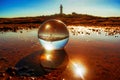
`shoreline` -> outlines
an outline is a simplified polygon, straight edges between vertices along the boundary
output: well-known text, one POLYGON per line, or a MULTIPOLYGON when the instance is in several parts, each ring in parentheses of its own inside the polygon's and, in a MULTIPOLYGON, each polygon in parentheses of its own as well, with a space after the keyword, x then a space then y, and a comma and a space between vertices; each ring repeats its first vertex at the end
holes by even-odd
MULTIPOLYGON (((10 31, 17 32, 17 30, 21 30, 26 29, 24 30, 32 29, 39 28, 41 24, 31 23, 27 23, 25 24, 0 24, 0 32, 3 31, 5 32, 10 31)), ((76 26, 81 27, 79 26, 90 27, 97 27, 95 28, 100 27, 120 27, 120 25, 95 25, 83 24, 85 25, 81 24, 70 24, 68 25, 67 23, 67 27, 70 26, 76 26)))

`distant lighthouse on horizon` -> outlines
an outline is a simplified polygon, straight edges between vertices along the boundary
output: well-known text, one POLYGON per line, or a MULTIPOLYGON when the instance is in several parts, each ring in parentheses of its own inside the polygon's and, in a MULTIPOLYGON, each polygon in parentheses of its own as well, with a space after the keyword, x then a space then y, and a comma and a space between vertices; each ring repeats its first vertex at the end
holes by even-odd
POLYGON ((64 14, 63 13, 63 7, 61 3, 60 8, 60 15, 64 14))

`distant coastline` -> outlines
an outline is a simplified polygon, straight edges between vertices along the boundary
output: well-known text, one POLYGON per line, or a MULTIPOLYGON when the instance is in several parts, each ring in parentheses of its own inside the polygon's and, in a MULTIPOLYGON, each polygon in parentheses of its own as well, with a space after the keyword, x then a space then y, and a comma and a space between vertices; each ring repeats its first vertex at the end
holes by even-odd
POLYGON ((38 28, 40 25, 41 24, 45 21, 51 19, 58 19, 62 21, 67 25, 73 25, 88 26, 97 26, 95 27, 100 26, 104 26, 102 27, 107 26, 112 27, 116 27, 120 26, 120 17, 101 17, 88 15, 84 14, 79 14, 73 13, 71 14, 67 14, 69 15, 64 14, 60 15, 58 14, 46 16, 29 17, 25 17, 11 18, 0 18, 0 30, 5 29, 15 29, 30 28, 38 28))

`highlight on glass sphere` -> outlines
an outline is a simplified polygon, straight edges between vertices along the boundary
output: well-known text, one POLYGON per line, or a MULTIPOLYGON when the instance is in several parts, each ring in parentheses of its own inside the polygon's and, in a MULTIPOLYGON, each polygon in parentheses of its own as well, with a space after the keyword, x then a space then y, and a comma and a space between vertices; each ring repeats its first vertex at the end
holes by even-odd
POLYGON ((39 28, 38 33, 38 37, 41 44, 46 50, 56 50, 63 49, 66 44, 67 44, 69 37, 69 33, 66 26, 62 21, 54 19, 50 19, 52 20, 49 20, 43 23, 39 28))

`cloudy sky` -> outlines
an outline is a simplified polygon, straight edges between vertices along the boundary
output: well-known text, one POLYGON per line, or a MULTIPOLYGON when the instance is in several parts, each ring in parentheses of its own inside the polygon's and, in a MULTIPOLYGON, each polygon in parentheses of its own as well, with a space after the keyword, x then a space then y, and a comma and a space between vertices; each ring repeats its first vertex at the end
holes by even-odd
POLYGON ((66 14, 72 14, 70 13, 75 12, 81 14, 86 14, 98 16, 108 17, 115 16, 119 16, 120 18, 120 0, 0 0, 0 17, 18 17, 35 16, 48 15, 55 14, 59 13, 59 7, 61 3, 63 6, 63 12, 66 14))

